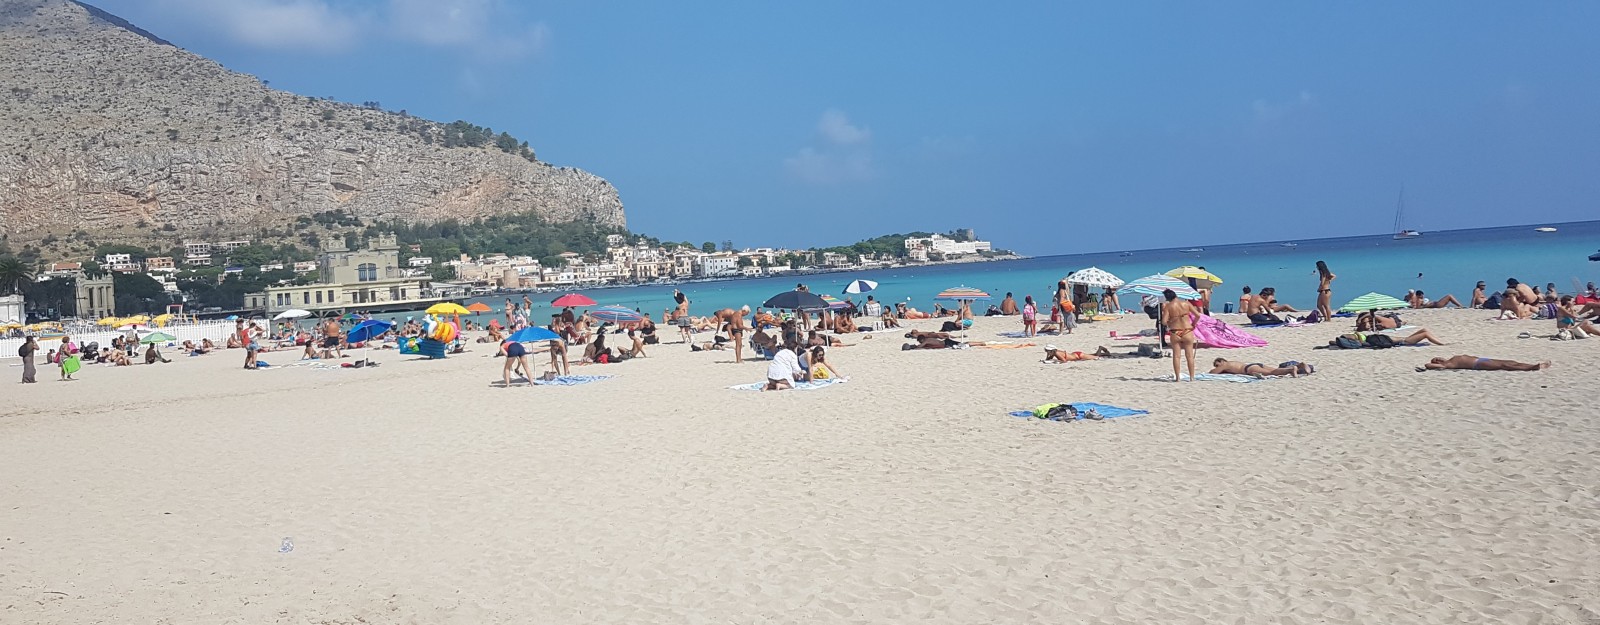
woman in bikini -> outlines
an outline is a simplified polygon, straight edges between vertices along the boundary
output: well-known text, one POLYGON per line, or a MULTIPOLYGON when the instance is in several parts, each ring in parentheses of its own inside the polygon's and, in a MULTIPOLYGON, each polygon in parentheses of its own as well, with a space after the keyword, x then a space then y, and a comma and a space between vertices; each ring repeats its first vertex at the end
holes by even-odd
POLYGON ((1044 362, 1048 364, 1082 361, 1096 360, 1102 357, 1110 357, 1111 353, 1103 346, 1098 347, 1094 353, 1086 353, 1079 351, 1070 352, 1060 349, 1053 345, 1046 345, 1044 362))
POLYGON ((1250 376, 1259 379, 1269 376, 1283 376, 1296 377, 1303 373, 1310 373, 1315 370, 1311 365, 1296 362, 1284 363, 1285 366, 1272 367, 1259 363, 1244 363, 1228 360, 1220 357, 1214 360, 1210 374, 1229 374, 1250 376))
POLYGON ((1558 331, 1565 328, 1571 332, 1580 332, 1591 337, 1600 337, 1600 330, 1593 324, 1582 317, 1583 309, 1574 304, 1575 300, 1573 296, 1567 295, 1560 298, 1558 306, 1558 331))
POLYGON ((1316 309, 1321 319, 1325 320, 1331 318, 1333 313, 1331 309, 1331 282, 1337 277, 1329 269, 1324 261, 1318 260, 1316 266, 1319 276, 1319 284, 1316 309))
POLYGON ((1059 324, 1060 334, 1072 334, 1072 329, 1076 327, 1075 314, 1076 307, 1071 300, 1071 292, 1066 281, 1062 280, 1058 282, 1057 288, 1054 296, 1056 309, 1060 316, 1059 324))
POLYGON ((1537 364, 1522 363, 1518 361, 1483 358, 1467 355, 1458 355, 1448 358, 1433 358, 1425 366, 1416 368, 1418 372, 1433 370, 1445 370, 1454 369, 1496 371, 1535 371, 1549 368, 1552 364, 1548 361, 1537 364))
POLYGON ((1167 288, 1163 293, 1162 316, 1163 322, 1170 333, 1173 350, 1173 365, 1175 382, 1182 381, 1180 369, 1180 359, 1186 360, 1191 382, 1195 374, 1195 339, 1193 335, 1192 318, 1198 315, 1198 310, 1188 301, 1179 299, 1173 290, 1167 288))

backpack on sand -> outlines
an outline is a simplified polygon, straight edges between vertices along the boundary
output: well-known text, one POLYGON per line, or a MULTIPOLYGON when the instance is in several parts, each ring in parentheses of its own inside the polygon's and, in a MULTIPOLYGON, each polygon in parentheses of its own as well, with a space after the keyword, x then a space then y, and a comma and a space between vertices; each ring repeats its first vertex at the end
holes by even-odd
POLYGON ((1393 338, 1387 335, 1381 334, 1374 334, 1366 337, 1366 344, 1370 347, 1377 349, 1385 349, 1395 347, 1395 342, 1393 338))

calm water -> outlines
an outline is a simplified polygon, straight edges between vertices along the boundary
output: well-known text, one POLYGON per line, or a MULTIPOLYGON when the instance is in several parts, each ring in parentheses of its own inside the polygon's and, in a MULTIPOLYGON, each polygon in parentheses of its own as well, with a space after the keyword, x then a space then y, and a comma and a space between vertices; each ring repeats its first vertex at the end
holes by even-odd
MULTIPOLYGON (((1055 283, 1071 271, 1095 265, 1128 280, 1191 264, 1205 267, 1226 281, 1217 290, 1217 303, 1235 301, 1242 287, 1277 287, 1279 299, 1300 308, 1314 305, 1316 285, 1315 260, 1325 260, 1338 277, 1333 286, 1335 306, 1372 290, 1400 297, 1408 289, 1421 289, 1432 299, 1451 293, 1466 301, 1478 279, 1502 288, 1507 277, 1542 286, 1553 281, 1560 292, 1572 292, 1575 283, 1600 282, 1600 264, 1586 259, 1600 247, 1600 221, 1557 224, 1558 233, 1535 233, 1532 226, 1432 232, 1419 239, 1395 241, 1389 235, 1298 241, 1295 248, 1281 247, 1282 241, 1227 245, 1195 244, 1206 251, 1186 254, 1175 249, 1140 250, 1123 257, 1120 252, 1058 255, 1017 261, 936 266, 686 284, 677 286, 691 298, 691 314, 702 315, 723 307, 759 306, 765 299, 803 282, 819 293, 839 294, 848 282, 859 277, 881 283, 874 296, 884 302, 907 301, 921 310, 932 310, 934 294, 943 289, 963 285, 987 290, 998 300, 1007 292, 1048 300, 1055 283)), ((656 320, 671 304, 672 287, 643 286, 586 291, 601 305, 621 305, 651 313, 656 320)), ((550 314, 548 303, 556 294, 530 294, 544 315, 550 314)), ((478 298, 501 312, 505 296, 478 298)))

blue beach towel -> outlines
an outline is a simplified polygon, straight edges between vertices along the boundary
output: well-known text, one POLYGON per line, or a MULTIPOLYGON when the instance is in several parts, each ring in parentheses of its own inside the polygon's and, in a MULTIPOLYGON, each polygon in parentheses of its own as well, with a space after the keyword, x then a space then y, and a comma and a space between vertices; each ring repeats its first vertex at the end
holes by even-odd
MULTIPOLYGON (((1070 404, 1079 412, 1078 420, 1083 420, 1082 414, 1092 409, 1107 419, 1114 418, 1149 414, 1147 410, 1132 409, 1090 402, 1074 402, 1070 404)), ((1034 412, 1030 410, 1008 412, 1012 416, 1022 418, 1036 418, 1034 412)), ((1049 420, 1062 421, 1066 420, 1058 418, 1049 420)))
POLYGON ((575 386, 608 379, 614 376, 580 376, 561 376, 551 380, 537 379, 533 380, 533 385, 566 386, 575 386))
MULTIPOLYGON (((813 390, 845 382, 849 378, 837 378, 839 379, 817 380, 809 382, 800 382, 794 383, 794 390, 813 390)), ((760 391, 764 389, 766 385, 765 381, 756 383, 736 385, 727 387, 732 390, 751 391, 760 391)))
MULTIPOLYGON (((1233 374, 1217 374, 1203 373, 1194 376, 1194 381, 1214 381, 1244 383, 1250 383, 1263 381, 1252 376, 1233 374)), ((1172 376, 1165 376, 1160 379, 1168 381, 1173 380, 1172 376)), ((1186 380, 1189 376, 1186 375, 1182 377, 1186 380)))

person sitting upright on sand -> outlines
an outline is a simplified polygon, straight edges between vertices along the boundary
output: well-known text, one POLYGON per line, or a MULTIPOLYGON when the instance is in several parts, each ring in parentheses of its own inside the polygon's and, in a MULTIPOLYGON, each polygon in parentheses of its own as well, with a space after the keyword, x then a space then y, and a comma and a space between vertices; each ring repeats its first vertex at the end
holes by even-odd
POLYGON ((1011 292, 1007 292, 1000 305, 1000 314, 1006 316, 1018 315, 1019 311, 1016 300, 1011 292))

